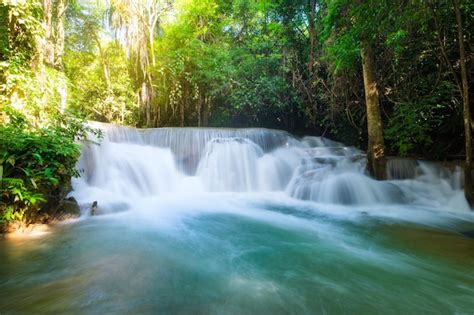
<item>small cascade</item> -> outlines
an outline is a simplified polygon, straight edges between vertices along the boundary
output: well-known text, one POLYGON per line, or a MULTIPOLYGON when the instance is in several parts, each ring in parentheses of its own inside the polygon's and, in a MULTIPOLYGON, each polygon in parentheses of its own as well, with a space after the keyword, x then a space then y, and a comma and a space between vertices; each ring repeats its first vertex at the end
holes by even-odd
POLYGON ((332 172, 331 168, 326 167, 313 171, 308 177, 308 173, 301 177, 299 177, 293 181, 289 188, 290 195, 296 198, 300 199, 332 204, 361 205, 368 205, 380 203, 389 204, 403 201, 403 195, 400 189, 396 186, 388 182, 378 182, 362 174, 354 172, 332 172))
POLYGON ((419 175, 419 165, 418 161, 414 159, 400 158, 390 158, 387 162, 387 178, 397 180, 397 179, 401 180, 406 179, 412 179, 419 175))
POLYGON ((207 145, 205 152, 198 167, 197 175, 203 182, 206 188, 210 191, 234 191, 238 192, 249 191, 256 191, 258 188, 257 163, 258 159, 264 155, 262 148, 250 140, 242 138, 227 138, 219 139, 212 139, 207 145))
POLYGON ((306 136, 302 138, 301 142, 305 144, 306 146, 311 147, 320 147, 318 148, 327 147, 341 147, 345 146, 343 144, 323 137, 310 136, 306 136))
MULTIPOLYGON (((296 170, 292 180, 287 189, 288 193, 295 198, 306 200, 310 200, 322 203, 356 205, 367 205, 379 203, 388 203, 401 202, 403 199, 403 193, 394 185, 387 182, 379 182, 370 178, 364 173, 365 169, 365 158, 361 151, 351 148, 336 145, 331 141, 331 147, 317 147, 306 150, 310 158, 303 159, 301 164, 296 170)), ((318 144, 326 145, 322 141, 318 144)))
POLYGON ((258 186, 260 191, 284 191, 293 176, 295 168, 301 163, 301 157, 304 153, 304 151, 298 147, 282 147, 284 148, 279 148, 272 152, 264 155, 257 161, 257 174, 259 182, 258 186))
POLYGON ((100 123, 92 123, 92 125, 104 130, 107 135, 107 140, 111 142, 126 142, 154 146, 164 148, 168 148, 173 152, 178 168, 189 175, 194 175, 197 169, 201 157, 204 153, 209 142, 218 139, 238 138, 250 140, 259 146, 265 152, 269 152, 279 147, 289 145, 296 146, 300 145, 299 141, 285 131, 275 130, 269 130, 261 128, 236 129, 218 128, 169 128, 139 129, 100 123))
POLYGON ((283 131, 263 129, 174 128, 139 129, 92 122, 92 126, 103 131, 103 139, 92 138, 85 144, 77 167, 81 174, 80 178, 73 180, 73 195, 81 204, 89 204, 97 199, 104 208, 128 208, 139 200, 174 194, 192 194, 226 192, 246 193, 253 192, 279 192, 294 198, 328 204, 351 205, 370 205, 411 204, 456 210, 469 210, 462 194, 460 169, 450 170, 435 164, 405 159, 389 159, 387 171, 389 180, 381 182, 371 179, 366 173, 366 159, 362 151, 322 137, 305 137, 300 140, 283 131))
POLYGON ((458 166, 453 169, 449 169, 438 163, 418 161, 417 175, 414 179, 401 181, 397 183, 404 193, 412 202, 424 205, 428 204, 432 206, 441 207, 448 207, 452 209, 469 211, 470 209, 465 198, 462 185, 463 181, 461 168, 458 166))
POLYGON ((99 169, 104 171, 95 171, 89 182, 96 187, 106 187, 111 192, 121 195, 146 196, 155 195, 174 191, 178 188, 177 184, 181 176, 176 167, 173 156, 170 150, 154 147, 125 143, 115 144, 105 143, 104 145, 110 147, 105 150, 105 155, 102 159, 98 159, 95 169, 99 169))

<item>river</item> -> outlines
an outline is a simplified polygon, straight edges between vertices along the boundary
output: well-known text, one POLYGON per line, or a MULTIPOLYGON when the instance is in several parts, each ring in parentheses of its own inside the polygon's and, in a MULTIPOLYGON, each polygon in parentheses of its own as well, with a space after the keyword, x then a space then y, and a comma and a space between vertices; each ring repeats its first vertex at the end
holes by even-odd
POLYGON ((48 233, 32 238, 0 240, 0 314, 326 314, 418 314, 422 313, 471 314, 474 310, 474 217, 463 197, 459 170, 448 170, 423 161, 389 162, 389 181, 378 182, 369 178, 364 171, 365 156, 358 150, 323 138, 309 137, 298 139, 284 132, 261 129, 213 129, 179 128, 144 130, 96 124, 106 135, 85 146, 78 168, 83 176, 73 180, 73 195, 82 206, 83 214, 79 219, 57 225, 48 233), (98 201, 98 215, 90 217, 90 204, 98 201))

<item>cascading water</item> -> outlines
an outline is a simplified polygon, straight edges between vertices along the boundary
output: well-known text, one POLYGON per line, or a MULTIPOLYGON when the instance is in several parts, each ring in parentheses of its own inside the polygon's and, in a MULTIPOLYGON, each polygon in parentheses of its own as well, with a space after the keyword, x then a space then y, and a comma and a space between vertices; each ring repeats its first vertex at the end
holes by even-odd
POLYGON ((140 130, 101 124, 105 136, 103 140, 96 139, 85 146, 78 168, 84 175, 73 181, 74 190, 72 194, 80 203, 89 204, 92 198, 103 199, 103 194, 110 196, 116 194, 119 199, 126 198, 130 200, 147 196, 158 196, 164 193, 231 192, 283 191, 290 180, 294 169, 300 162, 301 156, 305 154, 306 145, 300 142, 286 132, 261 129, 220 129, 172 128, 149 130, 140 130))
POLYGON ((470 313, 474 305, 474 218, 463 196, 461 170, 444 168, 434 163, 411 160, 388 160, 388 181, 375 181, 365 174, 365 156, 361 151, 321 137, 296 138, 286 132, 262 129, 228 129, 170 128, 141 130, 93 123, 105 133, 103 139, 93 139, 85 145, 78 166, 81 176, 73 180, 71 194, 82 206, 84 214, 77 222, 62 225, 41 239, 23 241, 18 244, 0 241, 0 293, 0 314, 6 313, 205 314, 273 314, 470 313), (99 202, 98 216, 89 216, 92 201, 99 202))
POLYGON ((204 192, 261 192, 268 191, 281 192, 295 198, 328 204, 363 205, 414 204, 454 211, 470 211, 462 196, 460 170, 451 171, 413 160, 390 160, 388 164, 388 176, 392 180, 381 182, 371 179, 365 173, 365 157, 361 151, 321 137, 305 137, 300 141, 286 132, 262 129, 230 129, 170 128, 141 130, 104 124, 95 125, 104 131, 105 136, 100 142, 96 139, 85 147, 78 167, 85 175, 73 181, 74 191, 72 195, 81 203, 86 205, 97 199, 105 212, 110 199, 114 204, 118 200, 131 204, 140 199, 174 193, 182 194, 204 192))

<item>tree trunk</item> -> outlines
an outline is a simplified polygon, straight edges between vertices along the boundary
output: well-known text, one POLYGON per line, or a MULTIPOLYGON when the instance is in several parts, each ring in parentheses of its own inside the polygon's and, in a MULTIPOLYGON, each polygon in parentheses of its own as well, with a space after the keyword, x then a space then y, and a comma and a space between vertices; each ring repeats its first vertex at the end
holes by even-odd
MULTIPOLYGON (((55 32, 54 41, 54 48, 55 56, 54 65, 59 71, 64 72, 63 56, 65 44, 65 27, 64 27, 66 8, 67 10, 66 0, 59 0, 57 3, 57 11, 55 32)), ((58 92, 60 95, 60 112, 65 112, 67 104, 67 97, 68 93, 67 86, 67 81, 63 72, 58 88, 58 92)))
MULTIPOLYGON (((38 42, 38 79, 41 90, 46 90, 47 76, 45 65, 53 65, 54 61, 54 50, 51 44, 50 40, 52 32, 52 5, 51 0, 42 0, 43 17, 41 25, 44 31, 41 37, 40 35, 37 44, 38 42)), ((44 107, 46 105, 47 101, 46 93, 44 93, 41 99, 41 107, 44 107)))
POLYGON ((94 38, 96 42, 99 52, 100 62, 101 60, 102 69, 107 88, 107 93, 112 93, 112 89, 107 61, 105 55, 102 45, 99 38, 96 33, 95 35, 94 33, 94 38))
POLYGON ((41 48, 43 51, 43 55, 45 63, 51 66, 54 66, 54 62, 55 58, 53 42, 52 38, 53 36, 53 9, 51 0, 43 0, 43 30, 44 28, 43 44, 41 48))
POLYGON ((367 167, 370 174, 378 180, 382 180, 386 178, 386 164, 382 122, 381 113, 378 96, 378 89, 375 74, 375 69, 373 49, 371 45, 367 43, 362 43, 361 52, 363 67, 364 86, 366 103, 367 115, 368 139, 367 162, 367 167))
POLYGON ((63 57, 65 42, 65 29, 64 25, 66 9, 67 9, 66 0, 58 0, 56 6, 57 4, 56 20, 54 42, 55 59, 54 62, 56 68, 63 71, 63 57))
MULTIPOLYGON (((47 75, 45 65, 53 67, 59 71, 64 72, 63 57, 65 38, 65 30, 64 26, 65 14, 67 6, 65 0, 51 1, 53 0, 42 0, 42 6, 43 12, 42 27, 44 32, 39 41, 38 39, 38 65, 40 69, 38 76, 40 86, 45 89, 47 79, 47 75)), ((67 82, 64 76, 62 76, 57 87, 57 91, 60 97, 60 101, 59 108, 60 112, 64 112, 66 108, 68 91, 67 90, 67 82)), ((45 93, 42 100, 43 105, 45 105, 47 101, 45 93)))
POLYGON ((308 68, 311 79, 313 76, 313 70, 315 59, 315 55, 316 33, 315 25, 316 9, 316 0, 309 0, 310 11, 308 24, 309 26, 310 48, 310 52, 308 68))
POLYGON ((145 80, 142 84, 140 94, 140 104, 142 107, 143 112, 145 120, 145 123, 146 127, 151 127, 152 125, 151 109, 152 95, 153 92, 151 88, 150 88, 145 80))
POLYGON ((184 127, 185 113, 185 105, 184 100, 181 100, 180 105, 180 127, 184 127))
POLYGON ((209 97, 205 97, 202 106, 203 106, 202 113, 202 126, 207 127, 209 124, 210 106, 210 99, 209 97))
POLYGON ((464 41, 463 26, 459 3, 459 0, 453 0, 457 23, 458 35, 458 40, 460 56, 461 74, 463 102, 463 111, 465 134, 465 173, 464 171, 465 179, 465 196, 471 207, 473 203, 472 172, 471 174, 472 166, 472 151, 471 128, 471 119, 469 103, 468 81, 467 74, 464 41))
POLYGON ((155 127, 160 127, 161 125, 161 110, 160 106, 157 106, 156 111, 157 113, 156 114, 155 127))
POLYGON ((197 105, 198 127, 201 127, 202 125, 202 97, 198 97, 200 98, 196 101, 198 102, 197 105))

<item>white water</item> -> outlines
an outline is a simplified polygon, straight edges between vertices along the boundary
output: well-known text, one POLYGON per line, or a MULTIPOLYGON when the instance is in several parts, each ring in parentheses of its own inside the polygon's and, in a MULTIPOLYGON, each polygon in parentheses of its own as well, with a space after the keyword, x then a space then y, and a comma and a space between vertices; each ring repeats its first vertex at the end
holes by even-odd
POLYGON ((106 133, 99 145, 90 143, 84 147, 78 167, 83 175, 73 181, 73 195, 83 207, 84 216, 70 224, 58 226, 44 237, 19 243, 0 241, 0 314, 158 314, 425 314, 465 314, 474 310, 474 216, 464 200, 459 169, 450 171, 436 164, 418 161, 389 160, 389 181, 378 182, 365 175, 365 157, 361 151, 323 138, 307 137, 299 140, 284 132, 261 129, 228 130, 187 128, 139 130, 102 124, 97 124, 106 133), (99 201, 98 216, 88 216, 92 201, 99 201))
POLYGON ((420 161, 393 160, 388 162, 388 176, 391 180, 380 182, 368 177, 365 170, 365 155, 359 150, 321 137, 306 137, 300 140, 283 131, 260 129, 228 129, 172 128, 142 130, 95 123, 94 127, 102 129, 104 133, 103 139, 95 139, 84 147, 78 167, 82 173, 81 178, 73 180, 73 195, 86 211, 93 201, 98 201, 101 213, 115 212, 128 209, 148 198, 178 194, 182 196, 209 193, 258 193, 273 192, 288 197, 330 205, 361 206, 374 206, 413 205, 442 211, 466 213, 470 210, 463 196, 460 169, 450 171, 434 164, 420 161))

